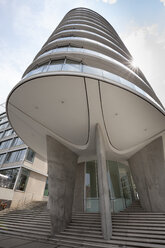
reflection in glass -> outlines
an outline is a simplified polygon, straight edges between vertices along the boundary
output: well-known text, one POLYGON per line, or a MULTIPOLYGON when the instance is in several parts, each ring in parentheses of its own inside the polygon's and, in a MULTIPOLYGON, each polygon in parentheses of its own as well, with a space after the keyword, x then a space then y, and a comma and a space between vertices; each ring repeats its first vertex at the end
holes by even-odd
POLYGON ((5 163, 11 163, 21 161, 24 159, 24 154, 25 156, 26 149, 22 149, 22 150, 15 151, 7 153, 6 158, 4 162, 5 163))
POLYGON ((3 129, 8 127, 9 125, 9 123, 7 122, 5 123, 4 123, 0 125, 0 129, 3 129))
POLYGON ((0 170, 0 187, 6 188, 13 189, 16 179, 19 169, 20 168, 16 168, 12 169, 0 170))
POLYGON ((80 62, 78 62, 76 63, 75 61, 67 59, 65 64, 64 65, 62 69, 63 71, 67 70, 65 71, 79 71, 80 73, 81 69, 81 65, 80 62))
POLYGON ((27 159, 28 161, 33 162, 34 161, 35 153, 34 151, 29 148, 28 149, 26 157, 26 161, 27 159))
POLYGON ((3 137, 6 137, 11 135, 15 133, 13 129, 8 129, 10 130, 6 130, 4 133, 3 137))
POLYGON ((9 139, 9 140, 4 141, 0 143, 0 149, 6 149, 10 147, 12 140, 13 139, 9 139))
POLYGON ((102 76, 102 70, 97 68, 91 67, 84 65, 83 66, 83 72, 88 74, 92 74, 100 76, 102 76))
MULTIPOLYGON (((68 71, 82 71, 85 73, 93 75, 97 75, 101 77, 106 78, 109 80, 112 80, 121 84, 122 85, 124 85, 148 98, 148 99, 154 103, 164 112, 164 108, 157 103, 152 97, 143 90, 137 86, 135 88, 135 84, 117 75, 98 68, 88 66, 76 61, 75 60, 73 64, 73 60, 66 60, 71 62, 64 64, 64 60, 53 60, 49 66, 49 62, 46 63, 48 64, 44 64, 44 67, 49 69, 47 70, 50 71, 61 71, 62 69, 68 71)), ((36 72, 35 68, 33 72, 33 70, 26 74, 24 78, 25 78, 30 75, 36 73, 36 72)))
POLYGON ((62 70, 62 66, 64 62, 64 60, 52 60, 49 66, 47 71, 61 71, 62 70))
POLYGON ((26 168, 21 168, 21 173, 19 177, 16 189, 18 190, 25 191, 26 186, 28 181, 29 174, 29 170, 25 169, 26 168))
POLYGON ((85 182, 86 192, 85 203, 85 207, 87 212, 99 212, 99 199, 98 188, 97 171, 97 166, 95 162, 96 161, 91 161, 86 163, 86 169, 85 182))
POLYGON ((24 144, 22 140, 18 137, 17 137, 15 138, 14 138, 11 144, 11 147, 16 146, 18 146, 24 144))
POLYGON ((0 165, 2 165, 6 156, 6 153, 2 154, 0 154, 0 165))
POLYGON ((48 196, 49 195, 48 186, 48 178, 47 178, 44 191, 44 196, 48 196))

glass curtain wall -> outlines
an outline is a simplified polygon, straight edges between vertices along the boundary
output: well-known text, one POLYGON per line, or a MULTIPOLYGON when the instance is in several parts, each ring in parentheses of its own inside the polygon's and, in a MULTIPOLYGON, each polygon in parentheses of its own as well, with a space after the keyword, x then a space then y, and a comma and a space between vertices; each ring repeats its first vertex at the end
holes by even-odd
MULTIPOLYGON (((109 188, 109 192, 111 203, 111 211, 114 212, 118 212, 124 209, 130 205, 134 199, 134 193, 130 171, 128 166, 118 162, 114 161, 107 161, 107 173, 109 188)), ((85 211, 88 212, 99 212, 99 198, 98 185, 97 166, 97 162, 95 161, 86 162, 85 188, 85 211)))
POLYGON ((97 166, 96 161, 89 161, 91 162, 86 162, 86 167, 85 184, 85 196, 86 194, 85 201, 85 208, 87 212, 99 212, 99 197, 98 188, 97 171, 97 166))
POLYGON ((15 169, 11 169, 1 170, 0 173, 0 187, 6 188, 13 189, 17 176, 19 169, 20 168, 13 168, 15 169))

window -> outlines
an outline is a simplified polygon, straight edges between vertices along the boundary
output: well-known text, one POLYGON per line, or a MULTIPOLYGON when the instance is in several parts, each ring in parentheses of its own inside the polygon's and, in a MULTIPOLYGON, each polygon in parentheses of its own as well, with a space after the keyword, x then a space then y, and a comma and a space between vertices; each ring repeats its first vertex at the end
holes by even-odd
POLYGON ((5 157, 6 155, 6 153, 2 154, 0 154, 0 165, 2 165, 5 157))
POLYGON ((0 132, 0 138, 4 137, 3 136, 3 132, 0 132))
POLYGON ((18 181, 16 188, 18 190, 25 191, 26 186, 28 181, 29 175, 29 170, 25 169, 26 168, 21 168, 21 173, 19 178, 18 181))
POLYGON ((0 149, 6 149, 10 147, 12 140, 13 139, 9 139, 9 140, 4 141, 0 143, 0 149))
POLYGON ((64 65, 62 70, 63 70, 66 71, 64 70, 69 71, 81 71, 81 66, 80 62, 75 61, 67 59, 65 64, 64 65))
POLYGON ((48 196, 49 195, 48 188, 48 178, 47 178, 45 186, 44 195, 44 196, 48 196))
POLYGON ((0 122, 1 123, 5 122, 6 120, 7 122, 7 117, 5 117, 1 119, 0 122))
POLYGON ((15 169, 1 170, 0 171, 0 187, 6 188, 13 189, 15 182, 19 169, 20 168, 13 168, 15 169))
POLYGON ((64 63, 64 60, 54 60, 52 61, 51 62, 51 63, 48 68, 48 71, 61 71, 63 63, 64 63))
POLYGON ((24 159, 24 154, 25 156, 26 149, 22 149, 22 150, 10 152, 8 153, 4 162, 5 163, 11 163, 21 161, 24 159))
POLYGON ((11 125, 7 122, 4 123, 0 125, 0 129, 7 128, 9 126, 7 125, 11 125))
POLYGON ((16 133, 14 131, 13 129, 9 129, 10 130, 7 130, 4 132, 4 136, 2 137, 6 137, 16 133))
POLYGON ((13 139, 11 146, 18 146, 24 144, 24 142, 18 137, 17 137, 13 139))
POLYGON ((94 198, 98 197, 98 191, 97 174, 97 169, 95 161, 90 161, 86 163, 86 197, 94 198))
POLYGON ((34 161, 35 153, 34 151, 29 148, 28 149, 26 157, 26 161, 27 159, 28 161, 33 162, 34 161))
POLYGON ((83 72, 85 73, 97 75, 102 76, 102 70, 97 68, 91 67, 84 65, 83 66, 83 72))

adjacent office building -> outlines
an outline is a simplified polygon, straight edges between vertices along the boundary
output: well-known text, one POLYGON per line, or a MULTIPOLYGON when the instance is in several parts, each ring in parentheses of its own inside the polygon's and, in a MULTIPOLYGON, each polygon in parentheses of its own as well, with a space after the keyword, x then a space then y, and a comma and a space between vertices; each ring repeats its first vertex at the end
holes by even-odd
POLYGON ((11 126, 6 115, 5 109, 1 103, 0 124, 0 199, 2 203, 6 202, 10 202, 12 207, 20 207, 26 203, 33 201, 39 201, 46 200, 47 196, 47 190, 45 190, 45 187, 47 179, 47 164, 46 160, 29 148, 14 131, 11 126))
POLYGON ((117 212, 129 206, 136 196, 135 185, 143 208, 149 211, 164 211, 165 199, 165 171, 164 167, 165 139, 164 129, 165 125, 164 108, 140 69, 133 66, 133 58, 114 29, 104 18, 94 11, 84 8, 78 8, 70 11, 66 14, 58 26, 41 49, 23 75, 22 79, 11 92, 7 101, 7 113, 12 126, 23 140, 36 152, 48 160, 49 188, 49 201, 53 234, 62 231, 71 220, 72 210, 79 211, 96 212, 100 211, 101 215, 103 235, 105 239, 110 239, 112 231, 111 220, 111 211, 117 212))

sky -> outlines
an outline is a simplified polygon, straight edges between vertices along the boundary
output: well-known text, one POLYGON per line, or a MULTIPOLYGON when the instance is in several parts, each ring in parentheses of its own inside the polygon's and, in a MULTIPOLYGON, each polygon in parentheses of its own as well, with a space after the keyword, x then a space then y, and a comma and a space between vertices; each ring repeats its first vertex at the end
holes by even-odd
POLYGON ((11 90, 21 79, 23 73, 27 67, 32 61, 45 42, 67 12, 73 8, 80 7, 87 7, 101 14, 115 29, 123 41, 134 58, 135 62, 143 72, 157 95, 165 107, 165 0, 0 0, 0 87, 0 104, 6 101, 7 96, 11 90))

